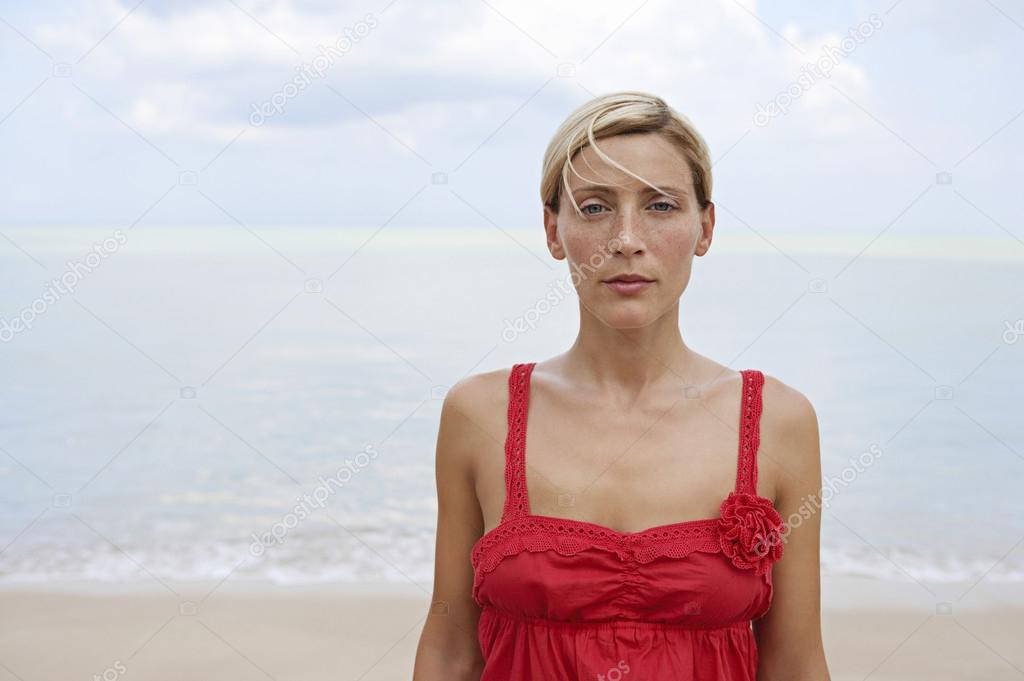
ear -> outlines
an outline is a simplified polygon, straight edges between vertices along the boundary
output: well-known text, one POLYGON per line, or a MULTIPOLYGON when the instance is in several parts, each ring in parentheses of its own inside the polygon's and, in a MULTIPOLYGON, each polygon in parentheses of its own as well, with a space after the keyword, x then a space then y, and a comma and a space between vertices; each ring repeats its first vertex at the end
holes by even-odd
POLYGON ((698 256, 702 256, 707 253, 710 248, 712 240, 715 221, 715 206, 713 202, 709 202, 707 207, 702 211, 700 219, 701 225, 701 233, 699 236, 695 247, 694 254, 698 256))
POLYGON ((558 215, 552 211, 550 207, 546 205, 543 208, 543 219, 547 245, 550 252, 555 259, 561 260, 566 258, 565 252, 558 234, 558 227, 557 223, 558 215))

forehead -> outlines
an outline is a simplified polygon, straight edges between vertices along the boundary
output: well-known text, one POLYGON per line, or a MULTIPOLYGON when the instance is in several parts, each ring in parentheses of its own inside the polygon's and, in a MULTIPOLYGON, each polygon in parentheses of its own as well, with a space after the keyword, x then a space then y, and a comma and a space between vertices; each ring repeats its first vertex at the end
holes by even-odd
MULTIPOLYGON (((692 186, 692 175, 686 159, 682 152, 661 135, 656 133, 642 133, 615 136, 597 140, 597 145, 603 153, 634 173, 657 185, 692 186)), ((573 169, 569 174, 570 189, 594 183, 611 183, 623 185, 628 188, 647 188, 646 184, 604 160, 594 148, 589 146, 578 152, 572 159, 573 169)))

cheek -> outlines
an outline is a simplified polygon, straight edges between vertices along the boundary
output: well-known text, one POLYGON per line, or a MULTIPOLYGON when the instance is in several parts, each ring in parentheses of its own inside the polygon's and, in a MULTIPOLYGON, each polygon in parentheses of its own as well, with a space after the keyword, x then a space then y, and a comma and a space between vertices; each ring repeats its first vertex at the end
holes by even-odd
POLYGON ((561 239, 569 261, 577 264, 590 263, 595 266, 599 266, 603 261, 612 256, 614 244, 594 230, 577 229, 569 228, 561 231, 561 239))
POLYGON ((676 225, 673 229, 661 231, 655 240, 650 243, 653 252, 661 259, 678 264, 690 261, 693 257, 700 231, 698 226, 687 223, 676 225))
POLYGON ((691 277, 695 254, 695 250, 699 232, 690 226, 680 226, 680 228, 664 232, 656 242, 651 244, 653 254, 659 262, 659 266, 665 277, 665 294, 670 297, 681 295, 687 287, 691 277))
POLYGON ((694 235, 693 231, 687 228, 679 228, 667 231, 663 235, 663 240, 665 244, 675 252, 687 250, 694 245, 694 235))

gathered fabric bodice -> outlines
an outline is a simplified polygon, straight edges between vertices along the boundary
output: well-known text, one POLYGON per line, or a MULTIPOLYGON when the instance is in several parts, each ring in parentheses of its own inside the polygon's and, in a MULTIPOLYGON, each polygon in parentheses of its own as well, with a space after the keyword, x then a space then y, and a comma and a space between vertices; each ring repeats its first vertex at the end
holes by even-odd
POLYGON ((669 523, 634 532, 619 532, 593 522, 531 514, 526 484, 525 450, 530 378, 535 363, 515 364, 510 372, 505 472, 506 495, 501 521, 474 544, 471 555, 474 578, 471 594, 481 609, 477 635, 485 662, 480 681, 563 681, 642 678, 684 679, 755 681, 758 655, 751 622, 767 613, 772 601, 772 565, 781 558, 785 526, 772 501, 756 494, 763 372, 744 369, 739 421, 739 447, 735 488, 721 503, 719 517, 669 523))

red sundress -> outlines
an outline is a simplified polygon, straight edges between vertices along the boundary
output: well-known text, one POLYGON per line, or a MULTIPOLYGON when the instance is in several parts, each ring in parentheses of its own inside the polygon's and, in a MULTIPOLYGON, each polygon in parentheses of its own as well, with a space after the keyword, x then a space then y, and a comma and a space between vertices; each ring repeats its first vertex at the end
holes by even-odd
POLYGON ((480 681, 622 681, 646 679, 755 681, 759 653, 750 622, 768 612, 772 599, 772 565, 782 557, 783 522, 772 501, 756 494, 757 465, 763 372, 742 370, 743 387, 739 421, 739 449, 735 489, 722 501, 719 517, 676 522, 625 534, 592 522, 531 514, 526 485, 525 450, 530 378, 535 363, 515 364, 510 373, 505 475, 506 495, 501 522, 475 542, 471 555, 474 577, 472 596, 481 608, 477 635, 485 663, 480 681))

